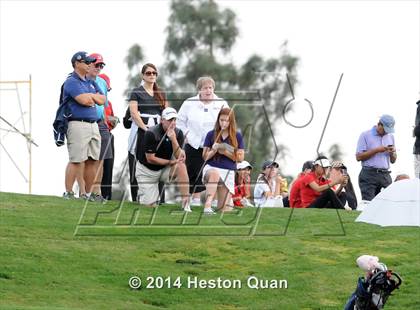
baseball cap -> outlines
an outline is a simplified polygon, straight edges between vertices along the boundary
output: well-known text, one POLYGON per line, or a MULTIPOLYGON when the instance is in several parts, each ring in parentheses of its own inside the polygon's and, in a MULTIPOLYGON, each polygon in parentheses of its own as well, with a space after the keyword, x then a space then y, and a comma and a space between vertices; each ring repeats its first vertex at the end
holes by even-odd
POLYGON ((112 89, 110 83, 110 79, 106 74, 102 73, 98 75, 100 77, 105 80, 105 81, 107 85, 107 90, 110 91, 112 89))
POLYGON ((253 168, 250 164, 249 162, 244 160, 244 161, 237 163, 237 170, 248 168, 248 167, 252 169, 253 168))
POLYGON ((385 133, 390 134, 388 133, 393 133, 395 132, 394 128, 395 122, 394 118, 390 115, 385 114, 383 115, 382 115, 379 121, 383 126, 385 133))
POLYGON ((266 168, 275 166, 277 169, 279 166, 279 164, 277 162, 268 160, 264 162, 262 166, 262 169, 265 170, 266 168))
POLYGON ((302 168, 302 172, 308 169, 312 169, 313 167, 313 161, 307 161, 303 164, 302 168))
POLYGON ((73 66, 76 61, 85 61, 86 63, 90 63, 95 62, 96 59, 89 56, 88 57, 88 53, 83 51, 79 51, 72 56, 71 61, 71 62, 73 66))
POLYGON ((313 164, 314 166, 317 165, 318 165, 324 168, 331 167, 330 161, 327 159, 320 159, 316 160, 313 164))
POLYGON ((343 169, 347 169, 347 168, 344 164, 343 162, 339 161, 333 161, 331 165, 332 168, 343 169))
POLYGON ((92 58, 93 58, 95 63, 95 64, 99 64, 101 63, 105 65, 103 58, 104 57, 100 54, 96 53, 93 53, 88 56, 92 58))
POLYGON ((175 109, 171 107, 166 107, 162 112, 162 118, 166 120, 170 120, 174 118, 177 118, 178 115, 176 110, 175 109))

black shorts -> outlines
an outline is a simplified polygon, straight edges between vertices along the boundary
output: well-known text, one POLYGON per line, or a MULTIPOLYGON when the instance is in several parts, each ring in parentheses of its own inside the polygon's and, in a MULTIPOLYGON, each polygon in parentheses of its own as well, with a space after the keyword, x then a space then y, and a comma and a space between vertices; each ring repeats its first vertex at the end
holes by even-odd
POLYGON ((187 143, 185 147, 186 159, 186 165, 189 178, 190 186, 190 194, 195 193, 199 193, 205 190, 205 187, 202 182, 202 170, 205 163, 202 157, 203 152, 203 148, 195 149, 188 144, 187 143))

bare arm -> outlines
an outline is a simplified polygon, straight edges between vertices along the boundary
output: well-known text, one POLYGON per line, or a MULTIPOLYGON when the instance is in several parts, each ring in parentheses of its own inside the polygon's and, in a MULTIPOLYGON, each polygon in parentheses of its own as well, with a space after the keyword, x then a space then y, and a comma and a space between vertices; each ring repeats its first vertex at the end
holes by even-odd
POLYGON ((264 197, 267 198, 274 197, 273 193, 270 191, 266 191, 268 192, 264 192, 264 197))
POLYGON ((389 153, 390 157, 390 161, 391 163, 395 163, 397 158, 397 154, 396 151, 395 146, 391 146, 393 147, 388 147, 387 150, 389 153))
POLYGON ((178 159, 183 157, 185 160, 185 154, 184 150, 182 150, 178 143, 175 132, 173 129, 167 131, 167 136, 170 138, 172 146, 174 156, 178 159))
POLYGON ((171 160, 160 158, 155 156, 155 153, 145 153, 147 162, 151 164, 164 166, 176 164, 179 161, 177 160, 171 160))
POLYGON ((367 151, 356 154, 356 160, 359 161, 363 161, 367 160, 376 154, 381 152, 385 152, 389 149, 386 148, 388 147, 382 146, 376 148, 368 150, 367 151))
POLYGON ((335 185, 339 184, 343 182, 342 178, 340 178, 336 180, 331 180, 329 183, 322 185, 317 184, 315 181, 312 181, 309 185, 312 189, 318 192, 322 192, 334 186, 335 185))
POLYGON ((82 105, 91 107, 95 105, 95 102, 92 97, 90 93, 84 93, 79 95, 74 98, 78 104, 82 105))
POLYGON ((248 177, 244 180, 246 180, 244 188, 245 188, 245 196, 246 198, 250 198, 251 196, 251 184, 250 184, 251 182, 249 177, 248 177))
POLYGON ((348 177, 347 175, 343 175, 342 177, 342 181, 340 181, 340 185, 335 191, 336 194, 342 193, 341 192, 347 184, 348 182, 348 177))
POLYGON ((203 153, 202 158, 203 156, 204 161, 207 161, 213 157, 217 152, 217 150, 213 148, 205 147, 203 149, 203 153))
POLYGON ((142 120, 139 114, 138 106, 136 101, 132 100, 133 101, 129 101, 129 105, 131 117, 137 126, 145 131, 147 131, 148 128, 147 127, 142 120))
MULTIPOLYGON (((283 187, 283 182, 285 182, 285 181, 281 176, 277 176, 276 179, 276 186, 274 195, 277 196, 281 196, 283 197, 288 195, 288 193, 286 192, 282 192, 283 187)), ((284 185, 287 186, 287 185, 288 184, 284 185)))
POLYGON ((223 150, 218 150, 219 153, 226 156, 227 157, 232 160, 236 162, 240 162, 244 160, 244 151, 243 149, 239 149, 236 153, 236 157, 235 154, 225 149, 221 149, 223 150))
POLYGON ((96 104, 101 105, 105 104, 106 100, 106 96, 99 93, 95 93, 97 94, 91 94, 93 99, 96 104))

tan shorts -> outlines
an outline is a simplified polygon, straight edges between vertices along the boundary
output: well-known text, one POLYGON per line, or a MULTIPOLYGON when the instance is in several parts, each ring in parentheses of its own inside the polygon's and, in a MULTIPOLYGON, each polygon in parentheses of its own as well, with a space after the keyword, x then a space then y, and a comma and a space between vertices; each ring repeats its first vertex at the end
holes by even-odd
POLYGON ((138 195, 137 199, 140 204, 150 205, 157 204, 159 198, 159 194, 158 181, 169 182, 169 179, 171 167, 167 166, 161 170, 155 171, 148 168, 139 162, 137 162, 136 169, 136 177, 138 185, 138 195))
POLYGON ((71 121, 68 123, 67 138, 67 144, 69 155, 69 161, 73 163, 78 163, 86 161, 89 157, 95 160, 99 160, 100 151, 101 147, 101 137, 99 131, 97 122, 92 123, 77 121, 71 121))

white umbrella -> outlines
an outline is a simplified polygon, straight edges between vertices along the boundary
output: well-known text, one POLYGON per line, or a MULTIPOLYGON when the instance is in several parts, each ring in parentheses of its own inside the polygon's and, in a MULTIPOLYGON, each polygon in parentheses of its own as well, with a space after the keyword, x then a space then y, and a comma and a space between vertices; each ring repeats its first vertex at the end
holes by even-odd
POLYGON ((355 222, 363 222, 385 226, 420 226, 420 179, 415 178, 413 179, 407 179, 395 182, 390 185, 378 194, 364 209, 355 222))

